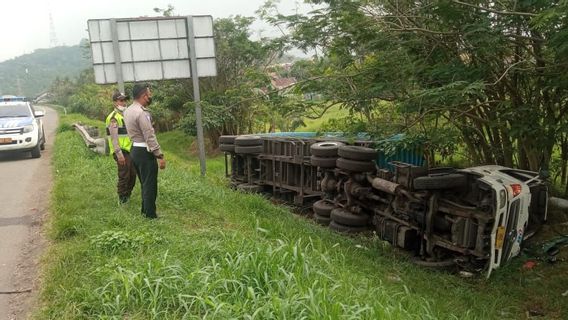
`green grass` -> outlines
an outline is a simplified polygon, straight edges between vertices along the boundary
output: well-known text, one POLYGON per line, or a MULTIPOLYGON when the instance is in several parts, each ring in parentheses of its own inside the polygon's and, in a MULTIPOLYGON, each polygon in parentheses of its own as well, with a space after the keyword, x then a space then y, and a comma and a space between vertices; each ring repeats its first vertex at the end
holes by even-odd
POLYGON ((561 295, 568 287, 565 270, 544 265, 535 272, 519 272, 521 259, 499 271, 488 281, 481 279, 464 279, 457 276, 414 266, 405 255, 375 238, 358 237, 352 238, 336 234, 257 195, 242 194, 225 187, 223 160, 220 156, 208 160, 208 177, 199 177, 199 164, 189 151, 191 141, 178 132, 168 133, 158 137, 164 148, 169 167, 159 174, 158 220, 147 220, 139 214, 140 193, 137 185, 130 204, 118 207, 115 191, 115 164, 110 158, 94 154, 84 146, 78 134, 68 129, 70 121, 85 120, 73 115, 62 118, 54 154, 55 180, 48 233, 51 243, 43 261, 43 282, 40 308, 33 317, 37 319, 324 319, 520 319, 530 308, 540 308, 550 319, 567 317, 568 304, 561 295))
POLYGON ((305 126, 298 127, 295 131, 302 132, 306 131, 307 132, 318 132, 323 124, 330 119, 335 119, 342 118, 348 116, 349 112, 345 109, 340 109, 341 105, 335 105, 326 111, 324 115, 320 118, 316 119, 309 119, 305 118, 304 120, 305 126))

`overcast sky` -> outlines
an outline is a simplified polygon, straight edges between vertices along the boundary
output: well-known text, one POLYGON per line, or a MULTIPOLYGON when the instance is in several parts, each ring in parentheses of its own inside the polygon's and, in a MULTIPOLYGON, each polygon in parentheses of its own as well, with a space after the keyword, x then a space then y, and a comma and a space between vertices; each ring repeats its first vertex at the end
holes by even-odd
MULTIPOLYGON (((23 54, 30 53, 39 48, 48 48, 50 44, 50 30, 49 11, 52 15, 56 37, 59 45, 77 45, 82 38, 88 38, 87 27, 87 19, 116 18, 123 18, 145 16, 157 16, 152 8, 167 8, 168 4, 174 6, 176 15, 211 15, 215 18, 227 17, 236 15, 249 16, 255 16, 255 12, 266 0, 129 0, 0 0, 2 15, 0 19, 0 38, 2 42, 2 47, 0 51, 0 62, 23 54)), ((295 0, 281 0, 280 11, 288 13, 297 9, 305 11, 309 8, 295 0)), ((266 37, 270 32, 267 27, 257 23, 254 28, 264 33, 266 37)))

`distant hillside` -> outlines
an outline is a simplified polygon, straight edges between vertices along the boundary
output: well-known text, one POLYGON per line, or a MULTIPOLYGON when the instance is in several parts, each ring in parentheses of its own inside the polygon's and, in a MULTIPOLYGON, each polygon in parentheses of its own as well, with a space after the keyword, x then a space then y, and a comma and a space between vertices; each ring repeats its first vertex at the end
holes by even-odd
POLYGON ((86 56, 85 49, 78 45, 74 46, 64 46, 47 49, 38 49, 32 53, 21 56, 0 63, 0 94, 5 94, 24 95, 30 97, 34 97, 48 88, 52 82, 56 77, 63 78, 67 77, 72 78, 78 76, 81 71, 91 66, 90 57, 86 56))

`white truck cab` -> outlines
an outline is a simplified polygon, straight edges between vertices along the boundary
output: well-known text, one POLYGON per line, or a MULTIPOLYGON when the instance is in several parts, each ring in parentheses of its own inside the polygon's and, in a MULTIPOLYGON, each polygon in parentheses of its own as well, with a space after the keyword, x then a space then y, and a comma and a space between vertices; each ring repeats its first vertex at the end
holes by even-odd
POLYGON ((459 172, 480 176, 477 181, 485 184, 494 190, 495 199, 494 206, 494 222, 491 232, 491 247, 487 277, 489 277, 492 271, 520 253, 522 241, 533 235, 538 227, 547 219, 548 189, 536 172, 527 171, 492 165, 464 169, 459 172))

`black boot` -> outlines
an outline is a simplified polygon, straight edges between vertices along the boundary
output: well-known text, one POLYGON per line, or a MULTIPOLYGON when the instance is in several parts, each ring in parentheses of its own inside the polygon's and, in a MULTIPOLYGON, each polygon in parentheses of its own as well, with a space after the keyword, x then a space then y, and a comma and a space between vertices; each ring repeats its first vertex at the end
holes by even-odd
POLYGON ((120 205, 127 203, 129 200, 130 196, 125 196, 121 195, 120 197, 119 195, 119 204, 122 204, 120 205))

